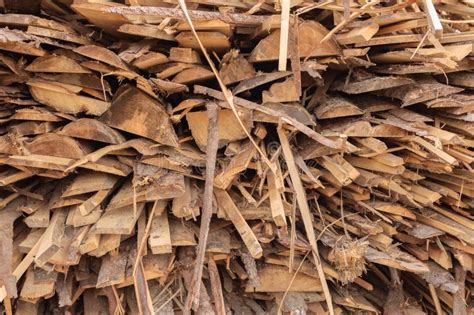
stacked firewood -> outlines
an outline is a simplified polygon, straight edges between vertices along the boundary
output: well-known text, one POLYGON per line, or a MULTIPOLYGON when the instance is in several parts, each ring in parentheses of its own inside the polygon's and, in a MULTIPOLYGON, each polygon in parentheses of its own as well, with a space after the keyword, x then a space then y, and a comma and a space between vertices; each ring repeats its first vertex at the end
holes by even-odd
POLYGON ((0 22, 0 226, 0 297, 5 314, 339 314, 356 312, 394 314, 468 314, 473 312, 474 268, 474 117, 473 1, 459 0, 387 2, 343 1, 199 0, 67 1, 4 1, 0 22))

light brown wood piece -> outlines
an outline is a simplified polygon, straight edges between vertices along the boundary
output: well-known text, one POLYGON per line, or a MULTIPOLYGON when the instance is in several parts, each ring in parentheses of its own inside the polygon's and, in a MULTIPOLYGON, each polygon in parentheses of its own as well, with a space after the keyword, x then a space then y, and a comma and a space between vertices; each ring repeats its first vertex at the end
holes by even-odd
POLYGON ((143 70, 150 68, 156 65, 165 63, 169 61, 169 60, 164 54, 157 52, 150 52, 134 60, 132 64, 136 67, 143 70))
POLYGON ((59 55, 49 55, 47 56, 41 57, 34 60, 34 61, 24 69, 31 72, 62 73, 77 73, 81 74, 86 73, 91 73, 90 71, 84 68, 79 64, 75 61, 65 56, 59 55))
POLYGON ((53 272, 49 277, 45 275, 46 271, 38 268, 37 270, 31 269, 27 272, 25 282, 22 289, 20 294, 20 298, 31 303, 36 303, 41 297, 48 298, 54 295, 54 290, 57 273, 53 272), (43 281, 35 281, 35 278, 43 278, 43 281))
POLYGON ((27 82, 33 97, 39 102, 48 105, 61 112, 68 113, 74 113, 85 112, 89 114, 98 116, 105 112, 109 107, 111 103, 80 95, 77 94, 65 88, 64 84, 60 85, 54 82, 33 79, 27 82))
POLYGON ((295 81, 293 78, 287 78, 284 82, 278 83, 273 83, 270 89, 262 92, 262 103, 273 102, 294 102, 299 100, 299 96, 298 92, 296 88, 295 81))
MULTIPOLYGON (((308 21, 299 24, 298 34, 299 40, 299 54, 300 58, 311 56, 311 57, 328 56, 340 54, 339 48, 335 40, 330 40, 320 44, 321 40, 328 32, 322 25, 314 21, 308 21)), ((252 52, 249 58, 249 62, 259 62, 277 60, 279 56, 279 50, 278 46, 279 44, 280 30, 275 30, 258 44, 257 45, 252 52)))
POLYGON ((185 191, 182 195, 173 199, 172 206, 172 212, 175 217, 179 218, 192 219, 196 219, 200 214, 200 210, 199 203, 200 205, 199 191, 197 187, 195 182, 186 177, 184 180, 184 187, 185 191))
POLYGON ((33 228, 46 228, 49 226, 50 222, 50 209, 46 206, 40 208, 31 215, 30 215, 26 218, 25 218, 24 222, 28 227, 33 228))
POLYGON ((247 248, 251 254, 253 258, 258 258, 262 256, 262 249, 258 241, 253 232, 245 220, 237 207, 228 193, 224 190, 219 189, 215 189, 214 193, 218 201, 219 205, 224 211, 228 217, 233 223, 240 235, 247 248))
POLYGON ((105 143, 116 144, 125 142, 125 138, 118 132, 97 120, 95 119, 84 118, 71 122, 62 128, 59 133, 75 138, 91 140, 103 142, 105 143))
POLYGON ((227 189, 234 181, 239 174, 247 169, 252 159, 255 155, 256 151, 255 147, 248 140, 240 144, 240 149, 238 153, 232 157, 228 164, 224 166, 220 173, 216 174, 214 183, 215 187, 222 189, 227 189))
POLYGON ((18 244, 20 252, 27 254, 35 245, 39 240, 44 233, 46 229, 36 228, 35 229, 31 229, 31 230, 28 234, 25 239, 24 239, 18 244))
POLYGON ((256 73, 252 65, 241 55, 236 50, 232 50, 223 57, 220 68, 219 72, 219 76, 221 77, 224 84, 227 85, 233 84, 241 81, 255 77, 256 73))
POLYGON ((61 244, 61 240, 64 233, 65 222, 67 213, 65 209, 57 209, 54 213, 48 226, 41 240, 41 242, 38 248, 36 256, 34 260, 36 264, 42 265, 46 263, 60 248, 61 244))
POLYGON ((124 70, 129 70, 128 66, 113 52, 103 47, 98 46, 94 45, 86 45, 75 48, 73 51, 83 56, 99 61, 111 66, 124 70))
POLYGON ((173 34, 169 34, 163 30, 156 26, 150 25, 122 24, 117 30, 118 32, 126 34, 144 37, 154 38, 159 40, 174 41, 176 40, 173 34))
POLYGON ((177 62, 187 63, 194 64, 201 64, 201 60, 200 56, 197 51, 190 48, 174 47, 173 46, 170 50, 169 60, 177 62))
MULTIPOLYGON (((193 246, 197 245, 195 237, 196 234, 191 224, 187 222, 180 222, 176 220, 169 220, 169 228, 170 232, 171 244, 173 247, 180 246, 193 246)), ((166 238, 166 235, 163 236, 166 238)))
POLYGON ((170 232, 170 228, 168 220, 168 215, 166 211, 163 211, 163 213, 154 216, 152 223, 148 240, 148 244, 153 254, 163 254, 172 252, 172 246, 170 232))
POLYGON ((40 27, 30 25, 27 30, 27 34, 29 34, 56 39, 77 44, 84 45, 90 44, 90 40, 86 37, 81 36, 71 32, 67 32, 40 27))
MULTIPOLYGON (((304 125, 300 122, 292 117, 281 111, 271 109, 261 106, 257 104, 234 96, 233 100, 237 106, 241 106, 247 109, 257 110, 262 112, 271 116, 278 117, 287 123, 293 126, 308 136, 316 141, 329 147, 341 149, 342 147, 342 142, 336 140, 336 141, 331 140, 322 136, 318 133, 304 125)), ((223 93, 218 91, 207 88, 200 86, 194 86, 194 92, 197 93, 208 95, 220 100, 225 100, 223 93)))
MULTIPOLYGON (((107 210, 111 210, 131 205, 135 202, 148 202, 158 200, 173 198, 180 196, 184 193, 184 175, 176 173, 170 171, 148 185, 140 186, 135 187, 135 192, 131 182, 126 182, 118 192, 113 197, 107 206, 107 210)), ((156 171, 153 168, 151 172, 156 171)))
POLYGON ((185 69, 179 73, 173 78, 172 82, 182 84, 189 84, 196 83, 204 81, 208 81, 214 77, 212 71, 200 66, 193 66, 186 69, 185 69))
POLYGON ((17 26, 21 26, 25 27, 30 26, 36 26, 70 33, 75 31, 67 25, 60 23, 50 19, 42 18, 38 16, 22 13, 23 14, 8 13, 4 14, 0 17, 0 24, 4 25, 17 26))
POLYGON ((87 216, 91 211, 96 210, 97 210, 98 206, 106 199, 109 194, 111 190, 100 190, 95 193, 89 198, 77 207, 77 211, 79 211, 83 216, 87 216))
POLYGON ((320 119, 327 119, 331 118, 351 116, 358 115, 362 115, 364 112, 350 101, 347 99, 340 97, 335 96, 333 97, 324 97, 314 111, 317 118, 320 119))
POLYGON ((134 213, 134 209, 129 206, 121 208, 105 211, 95 225, 91 228, 90 233, 103 234, 130 234, 134 228, 139 217, 145 206, 145 203, 138 203, 136 213, 134 213))
POLYGON ((79 247, 79 252, 83 255, 87 253, 95 250, 98 249, 100 243, 101 235, 99 234, 94 234, 88 233, 85 237, 81 243, 79 247))
POLYGON ((269 192, 269 197, 272 214, 273 220, 277 226, 282 227, 286 227, 287 225, 284 208, 282 199, 279 191, 278 190, 276 181, 275 176, 272 172, 267 172, 267 181, 269 192))
MULTIPOLYGON (((206 32, 198 31, 198 35, 204 47, 209 51, 217 51, 221 52, 230 49, 231 45, 228 37, 222 33, 216 32, 206 32)), ((176 40, 181 47, 190 48, 198 50, 201 48, 200 47, 192 32, 185 31, 180 33, 176 36, 176 40)))
POLYGON ((441 38, 443 34, 443 27, 440 21, 439 17, 433 4, 432 0, 425 0, 424 2, 424 6, 431 29, 436 38, 441 38))
MULTIPOLYGON (((216 31, 221 33, 229 37, 233 35, 233 29, 230 24, 220 20, 216 19, 212 19, 208 20, 201 20, 203 21, 195 20, 193 21, 193 25, 196 31, 216 31)), ((176 27, 178 31, 191 31, 191 27, 187 21, 179 22, 176 27)))
POLYGON ((96 287, 101 288, 113 285, 117 285, 121 283, 125 280, 125 271, 127 264, 127 252, 120 252, 118 253, 110 253, 103 258, 99 273, 98 275, 96 287))
POLYGON ((130 86, 124 86, 116 92, 110 108, 101 116, 100 121, 112 127, 145 137, 167 145, 178 146, 177 138, 168 116, 159 102, 153 99, 138 89, 130 86))
POLYGON ((428 25, 428 21, 427 20, 423 18, 424 19, 416 19, 405 21, 399 22, 401 23, 396 23, 383 27, 378 30, 377 35, 385 35, 396 32, 408 30, 420 27, 424 27, 428 25))
MULTIPOLYGON (((246 135, 231 109, 221 109, 218 114, 218 123, 219 145, 220 148, 227 144, 227 143, 246 138, 246 135)), ((207 142, 207 111, 201 111, 199 112, 189 112, 186 116, 191 132, 196 143, 204 152, 205 150, 207 142)), ((242 111, 240 118, 249 133, 253 124, 252 121, 252 113, 249 111, 242 111)))
POLYGON ((85 171, 75 177, 71 184, 67 187, 66 191, 62 195, 62 197, 68 197, 88 193, 92 192, 96 192, 100 190, 108 190, 112 189, 115 185, 119 177, 112 175, 103 173, 99 173, 95 172, 85 171))
POLYGON ((294 273, 289 273, 287 268, 274 265, 268 265, 258 270, 258 274, 261 283, 258 287, 253 287, 249 285, 245 287, 246 292, 285 292, 289 289, 289 292, 318 292, 322 291, 320 279, 300 273, 295 276, 294 273), (289 283, 293 284, 289 287, 289 283))
POLYGON ((429 247, 429 248, 428 252, 431 259, 444 268, 448 270, 452 268, 453 266, 450 253, 446 252, 446 250, 444 250, 433 244, 429 247))
POLYGON ((19 38, 10 32, 3 29, 0 32, 0 34, 5 35, 5 40, 0 43, 0 50, 3 50, 11 52, 24 54, 26 55, 35 56, 39 57, 47 55, 47 51, 46 51, 40 47, 36 47, 33 45, 28 43, 22 42, 22 38, 19 38))
POLYGON ((77 206, 72 206, 69 211, 68 216, 66 222, 67 225, 70 225, 74 227, 78 227, 87 226, 93 224, 94 224, 98 221, 101 216, 102 212, 100 208, 97 208, 91 211, 86 215, 83 215, 80 211, 77 206))
MULTIPOLYGON (((120 246, 121 236, 120 234, 101 234, 99 240, 99 244, 97 248, 91 251, 88 251, 88 255, 98 257, 104 256, 107 253, 116 249, 120 246)), ((98 238, 93 238, 94 243, 97 239, 98 238)), ((87 242, 88 238, 86 238, 87 242)))
POLYGON ((352 29, 346 33, 340 34, 336 36, 336 39, 340 45, 345 45, 361 43, 365 42, 369 40, 377 33, 379 29, 379 25, 376 23, 369 23, 366 25, 352 29))

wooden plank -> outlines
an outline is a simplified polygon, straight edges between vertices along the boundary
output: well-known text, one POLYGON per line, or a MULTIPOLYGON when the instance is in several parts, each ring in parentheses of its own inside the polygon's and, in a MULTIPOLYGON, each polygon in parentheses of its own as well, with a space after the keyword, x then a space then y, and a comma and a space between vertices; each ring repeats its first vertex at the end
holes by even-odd
POLYGON ((279 71, 286 71, 288 52, 288 42, 289 30, 290 8, 290 0, 282 0, 281 5, 282 6, 281 11, 280 31, 279 54, 278 61, 279 59, 278 68, 279 71))
POLYGON ((276 179, 274 174, 268 171, 267 176, 267 181, 269 192, 269 197, 271 208, 273 220, 277 226, 282 227, 286 227, 287 224, 285 214, 283 202, 279 191, 278 190, 276 179))
POLYGON ((296 197, 301 213, 306 232, 306 235, 310 243, 314 262, 318 271, 324 295, 331 315, 334 312, 332 304, 332 300, 321 263, 317 246, 312 219, 306 197, 306 194, 304 189, 295 164, 294 159, 285 130, 282 128, 278 128, 277 131, 288 168, 293 185, 296 192, 296 197))
POLYGON ((46 263, 60 248, 61 244, 61 239, 64 233, 64 226, 66 218, 67 213, 65 209, 60 209, 55 211, 47 228, 44 234, 38 247, 36 255, 34 260, 36 264, 42 265, 46 263))
POLYGON ((219 189, 215 189, 214 193, 218 201, 219 205, 233 223, 240 235, 247 248, 251 254, 254 258, 258 258, 262 256, 263 251, 258 241, 253 232, 245 220, 237 207, 228 193, 224 190, 219 189))
POLYGON ((133 208, 129 206, 121 208, 105 211, 98 221, 91 227, 90 233, 103 234, 130 234, 134 228, 139 217, 145 206, 145 203, 138 203, 137 206, 136 213, 133 208))
POLYGON ((163 213, 154 216, 150 230, 149 238, 148 243, 153 254, 163 254, 172 252, 172 245, 171 241, 170 228, 168 220, 168 215, 165 210, 163 213))

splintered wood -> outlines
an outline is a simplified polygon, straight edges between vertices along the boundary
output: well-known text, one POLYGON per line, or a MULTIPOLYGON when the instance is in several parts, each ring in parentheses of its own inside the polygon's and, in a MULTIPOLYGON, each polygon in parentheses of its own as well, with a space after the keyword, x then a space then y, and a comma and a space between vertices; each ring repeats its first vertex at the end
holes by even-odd
POLYGON ((0 239, 0 312, 7 314, 346 314, 474 314, 474 26, 474 0, 371 1, 209 0, 177 1, 145 0, 108 1, 85 0, 0 0, 0 239))

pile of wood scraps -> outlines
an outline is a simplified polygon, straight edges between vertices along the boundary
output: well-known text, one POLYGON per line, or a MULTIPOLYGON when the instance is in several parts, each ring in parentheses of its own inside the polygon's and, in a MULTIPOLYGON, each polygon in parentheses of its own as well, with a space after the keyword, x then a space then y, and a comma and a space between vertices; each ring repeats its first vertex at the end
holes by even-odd
POLYGON ((4 1, 0 18, 0 296, 2 313, 11 314, 229 314, 469 314, 474 312, 474 20, 474 2, 466 0, 381 1, 195 0, 68 1, 58 0, 4 1))

